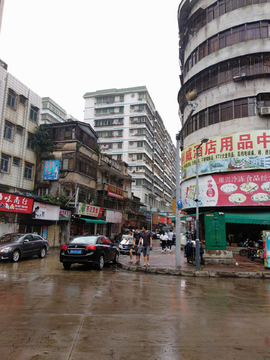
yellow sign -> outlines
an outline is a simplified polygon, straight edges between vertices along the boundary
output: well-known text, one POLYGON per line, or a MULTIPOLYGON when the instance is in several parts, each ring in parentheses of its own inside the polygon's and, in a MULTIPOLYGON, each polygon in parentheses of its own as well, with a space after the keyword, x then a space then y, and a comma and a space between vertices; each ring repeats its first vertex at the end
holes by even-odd
MULTIPOLYGON (((198 151, 199 174, 205 174, 214 172, 233 171, 252 169, 264 169, 270 167, 270 130, 257 130, 238 133, 215 137, 210 139, 199 148, 198 151)), ((196 148, 199 147, 200 143, 196 143, 184 149, 181 154, 181 162, 182 180, 196 175, 196 148)))
POLYGON ((173 199, 172 206, 172 212, 175 213, 176 213, 176 199, 173 199))

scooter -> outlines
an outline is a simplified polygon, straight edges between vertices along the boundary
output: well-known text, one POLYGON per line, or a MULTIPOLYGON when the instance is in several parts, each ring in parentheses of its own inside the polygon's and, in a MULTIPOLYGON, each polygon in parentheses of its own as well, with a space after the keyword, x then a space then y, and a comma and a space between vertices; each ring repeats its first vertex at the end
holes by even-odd
POLYGON ((244 244, 245 248, 241 249, 240 248, 239 255, 244 256, 248 256, 248 248, 252 247, 253 248, 259 249, 263 249, 263 240, 259 240, 255 241, 248 239, 244 242, 244 244))
POLYGON ((257 258, 258 258, 262 260, 263 263, 264 261, 264 254, 263 249, 250 248, 249 246, 248 251, 247 257, 252 261, 254 261, 256 257, 257 258))

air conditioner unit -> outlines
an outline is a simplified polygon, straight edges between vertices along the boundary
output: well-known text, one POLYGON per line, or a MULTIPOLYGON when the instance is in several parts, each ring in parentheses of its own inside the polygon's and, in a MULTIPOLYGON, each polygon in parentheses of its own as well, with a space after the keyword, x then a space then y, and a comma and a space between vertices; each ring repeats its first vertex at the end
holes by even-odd
POLYGON ((134 130, 132 129, 130 129, 130 133, 133 133, 134 130))
POLYGON ((270 115, 270 107, 263 107, 261 108, 260 109, 260 115, 264 116, 265 115, 270 115))
POLYGON ((130 146, 133 146, 133 142, 130 142, 130 146))

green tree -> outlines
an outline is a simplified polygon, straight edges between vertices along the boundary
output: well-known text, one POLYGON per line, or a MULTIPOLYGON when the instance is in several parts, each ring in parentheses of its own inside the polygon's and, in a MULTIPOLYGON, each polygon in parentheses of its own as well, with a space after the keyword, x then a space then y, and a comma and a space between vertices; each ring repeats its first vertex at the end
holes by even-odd
POLYGON ((50 138, 50 129, 48 125, 41 125, 36 128, 35 134, 34 132, 33 136, 33 140, 37 157, 40 158, 42 153, 47 152, 51 152, 53 149, 53 143, 50 138))

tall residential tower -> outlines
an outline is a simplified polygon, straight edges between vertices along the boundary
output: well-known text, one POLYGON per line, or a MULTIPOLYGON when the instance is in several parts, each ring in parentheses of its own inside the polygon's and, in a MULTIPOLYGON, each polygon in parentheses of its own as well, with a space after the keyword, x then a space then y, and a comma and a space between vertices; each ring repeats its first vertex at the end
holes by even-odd
POLYGON ((84 121, 88 122, 95 130, 100 137, 99 144, 102 151, 116 159, 126 162, 129 166, 129 172, 133 179, 132 192, 147 206, 148 210, 152 210, 156 212, 172 212, 172 191, 175 187, 175 148, 162 120, 145 86, 131 88, 102 90, 85 94, 85 114, 84 121))

